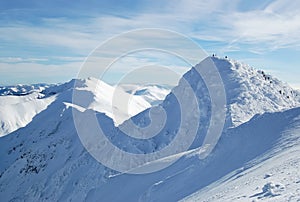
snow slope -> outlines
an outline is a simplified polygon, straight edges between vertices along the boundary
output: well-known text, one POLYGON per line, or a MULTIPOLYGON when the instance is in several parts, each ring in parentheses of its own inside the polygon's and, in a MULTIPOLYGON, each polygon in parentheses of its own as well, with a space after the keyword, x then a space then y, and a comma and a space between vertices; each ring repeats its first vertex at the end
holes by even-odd
POLYGON ((242 201, 252 201, 259 198, 263 200, 274 199, 280 201, 285 201, 290 198, 299 199, 299 181, 300 173, 296 166, 299 165, 300 133, 300 108, 296 108, 288 111, 261 115, 254 118, 247 123, 243 124, 236 128, 232 128, 223 134, 214 151, 205 161, 199 159, 199 155, 203 151, 195 150, 183 155, 183 158, 170 167, 157 173, 142 176, 124 175, 113 177, 106 186, 97 189, 90 192, 88 196, 89 201, 93 201, 100 197, 110 201, 121 201, 125 198, 131 201, 176 201, 189 196, 186 200, 191 201, 234 201, 238 199, 242 201), (263 186, 270 182, 280 185, 277 195, 268 195, 269 191, 263 191, 263 186), (113 190, 119 190, 117 195, 112 194, 113 190), (273 175, 269 178, 265 177, 269 174, 273 175), (270 123, 275 126, 270 128, 270 123), (280 189, 285 186, 284 190, 280 189))
MULTIPOLYGON (((285 84, 274 78, 265 79, 266 75, 238 62, 215 58, 208 58, 185 74, 184 77, 160 105, 137 114, 131 120, 139 126, 146 126, 150 124, 151 110, 164 109, 167 118, 164 127, 157 132, 157 136, 144 140, 135 139, 125 135, 121 129, 131 122, 127 121, 117 127, 106 111, 105 98, 112 94, 105 95, 95 90, 99 84, 95 84, 92 79, 78 80, 75 88, 55 87, 44 92, 45 98, 55 96, 55 100, 46 109, 37 114, 28 125, 6 136, 0 138, 0 198, 5 201, 15 200, 36 201, 64 201, 68 200, 79 201, 125 201, 169 201, 180 200, 188 196, 187 200, 203 200, 203 189, 210 191, 211 195, 204 197, 219 196, 218 191, 214 192, 214 188, 222 190, 222 183, 228 183, 228 190, 232 192, 234 185, 231 181, 236 178, 241 191, 229 194, 223 188, 221 194, 229 199, 245 195, 245 200, 262 199, 286 199, 291 196, 296 198, 299 194, 297 188, 299 172, 292 168, 298 163, 300 108, 294 108, 299 105, 299 95, 285 84), (92 113, 96 110, 105 109, 101 112, 96 112, 97 118, 108 139, 116 146, 127 152, 138 154, 159 151, 174 140, 179 128, 181 120, 180 107, 177 98, 182 98, 181 106, 191 106, 186 109, 186 122, 181 128, 186 136, 181 140, 182 144, 174 151, 158 157, 151 165, 166 164, 179 156, 179 160, 169 167, 154 173, 140 175, 122 174, 108 168, 97 162, 85 149, 79 139, 74 124, 72 109, 79 113, 92 113), (227 95, 226 115, 226 124, 219 142, 207 158, 201 160, 200 156, 207 151, 207 147, 201 147, 211 116, 211 103, 208 91, 203 80, 195 68, 201 68, 211 62, 210 59, 215 63, 221 74, 227 95), (278 164, 284 157, 286 153, 292 153, 290 160, 283 161, 283 167, 267 172, 258 169, 266 164, 266 169, 278 164), (188 151, 184 151, 184 146, 190 142, 188 136, 192 132, 194 124, 198 125, 197 136, 188 151), (257 171, 259 176, 257 181, 251 185, 251 189, 247 190, 242 179, 251 179, 250 173, 257 171), (271 173, 272 176, 280 176, 281 171, 285 177, 260 181, 260 176, 271 173), (82 102, 72 103, 72 96, 74 92, 82 94, 82 102), (96 109, 97 105, 92 103, 102 104, 103 108, 96 109), (275 196, 268 194, 275 192, 281 195, 275 196), (253 186, 258 186, 258 190, 252 190, 253 186), (199 112, 199 119, 194 116, 199 112), (288 178, 288 172, 293 174, 288 178), (184 81, 189 82, 188 87, 184 81), (189 94, 191 88, 193 93, 189 94)), ((161 121, 161 117, 154 113, 151 121, 161 121)), ((130 131, 133 135, 141 131, 134 129, 130 131)), ((98 90, 111 88, 105 85, 98 90)), ((83 125, 88 124, 87 120, 81 120, 83 125)), ((88 127, 90 133, 94 132, 92 127, 88 127)), ((127 162, 129 166, 137 162, 127 162)), ((154 132, 157 125, 149 132, 154 132)), ((137 106, 142 102, 136 101, 137 106)))
POLYGON ((40 92, 53 85, 44 84, 22 85, 20 84, 15 86, 4 86, 0 87, 0 137, 14 131, 19 128, 27 125, 32 119, 35 115, 39 113, 47 107, 55 98, 42 99, 38 99, 43 96, 40 92))
POLYGON ((95 78, 89 78, 82 81, 78 79, 75 85, 76 92, 80 91, 79 95, 80 94, 89 94, 90 100, 85 97, 84 96, 81 104, 84 108, 93 110, 99 112, 105 113, 109 117, 113 119, 116 126, 122 123, 126 120, 151 106, 146 100, 139 96, 131 95, 125 92, 122 88, 118 87, 114 87, 107 84, 106 83, 95 78), (123 103, 119 101, 126 101, 129 103, 123 103))
POLYGON ((137 84, 122 84, 120 87, 130 94, 132 94, 137 95, 142 97, 147 101, 153 106, 162 103, 166 96, 169 94, 172 87, 164 85, 158 85, 152 84, 147 85, 137 84))
MULTIPOLYGON (((29 86, 25 85, 21 85, 5 87, 1 87, 2 96, 0 96, 0 136, 3 136, 27 125, 37 114, 46 109, 48 105, 52 103, 56 98, 57 94, 72 90, 76 80, 71 81, 63 84, 53 85, 38 84, 29 86)), ((99 112, 102 112, 115 120, 115 124, 117 125, 121 123, 125 120, 145 109, 150 107, 150 104, 142 98, 137 96, 131 96, 120 89, 119 88, 116 94, 116 89, 103 82, 94 78, 90 78, 83 81, 78 80, 81 86, 77 87, 87 91, 92 91, 91 101, 87 107, 99 112), (125 97, 131 102, 129 104, 130 108, 117 109, 113 110, 111 101, 114 95, 114 94, 125 97)), ((72 105, 70 101, 69 103, 64 103, 67 105, 72 105)))
MULTIPOLYGON (((300 109, 296 108, 285 112, 272 114, 265 114, 255 118, 249 122, 239 127, 228 132, 228 140, 221 142, 215 153, 223 156, 227 163, 232 165, 232 162, 237 162, 237 158, 241 159, 241 156, 246 156, 251 153, 255 153, 254 150, 264 150, 264 153, 245 164, 240 164, 239 167, 207 187, 185 198, 183 201, 257 201, 265 200, 280 201, 300 201, 300 173, 299 169, 300 163, 300 109), (228 146, 234 142, 229 139, 235 139, 234 144, 230 150, 228 146), (224 151, 227 154, 219 154, 224 151), (258 145, 259 140, 261 141, 258 145)), ((224 169, 224 165, 220 168, 224 169)))
POLYGON ((287 84, 268 74, 261 70, 257 70, 247 65, 234 60, 230 60, 213 57, 212 59, 218 69, 223 80, 226 92, 228 108, 228 112, 230 115, 232 125, 237 126, 249 120, 256 114, 261 114, 265 112, 275 112, 288 109, 299 106, 300 100, 300 93, 292 88, 287 84))
POLYGON ((12 132, 18 129, 18 128, 26 126, 32 119, 35 115, 46 109, 49 104, 54 101, 55 97, 51 97, 44 99, 38 99, 41 95, 36 92, 22 96, 17 96, 13 95, 7 96, 0 96, 0 136, 3 136, 12 132))

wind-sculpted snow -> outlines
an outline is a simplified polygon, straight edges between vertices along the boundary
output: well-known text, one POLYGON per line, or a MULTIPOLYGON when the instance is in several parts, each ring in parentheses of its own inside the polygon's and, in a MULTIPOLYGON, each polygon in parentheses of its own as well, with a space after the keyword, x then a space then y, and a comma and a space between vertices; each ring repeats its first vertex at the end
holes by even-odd
MULTIPOLYGON (((110 100, 114 93, 115 88, 92 78, 77 81, 77 85, 74 89, 75 80, 65 84, 52 86, 36 94, 32 93, 21 98, 14 97, 11 102, 16 106, 28 103, 49 100, 44 109, 36 113, 26 126, 0 138, 0 198, 4 201, 69 201, 174 201, 182 199, 193 201, 228 201, 239 200, 244 201, 276 199, 282 202, 291 198, 296 200, 300 193, 298 188, 300 176, 297 168, 300 164, 299 154, 300 117, 299 98, 297 92, 270 75, 234 61, 216 58, 211 58, 216 65, 223 80, 227 98, 226 112, 226 123, 221 137, 216 146, 206 158, 202 158, 209 149, 209 145, 203 145, 212 114, 212 103, 207 86, 194 67, 183 76, 188 81, 197 101, 197 108, 190 102, 188 117, 192 124, 195 119, 194 114, 198 109, 200 115, 197 124, 197 133, 188 151, 178 151, 146 163, 150 167, 158 167, 180 159, 164 169, 157 172, 140 175, 121 173, 108 168, 96 161, 83 145, 77 134, 73 113, 95 113, 97 121, 105 133, 107 139, 118 148, 126 152, 136 154, 145 154, 159 152, 175 139, 180 125, 181 110, 176 94, 185 95, 182 86, 175 87, 160 105, 147 109, 150 105, 145 100, 138 97, 132 101, 134 116, 129 120, 123 120, 127 117, 122 109, 117 110, 123 121, 118 128, 112 113, 110 100), (147 131, 143 134, 149 138, 143 139, 133 138, 139 131, 131 130, 131 136, 126 135, 126 125, 132 122, 142 129, 148 127, 162 107, 165 112, 165 121, 157 124, 164 124, 163 128, 157 132, 156 136, 148 137, 147 131), (72 97, 76 91, 84 98, 81 103, 73 102, 72 97)), ((189 133, 189 124, 182 126, 189 133)), ((87 120, 82 120, 80 124, 88 124, 87 120)), ((109 156, 111 161, 115 161, 114 156, 109 156)), ((92 129, 87 128, 87 132, 93 133, 92 129)), ((122 96, 130 96, 123 91, 122 96)), ((32 109, 28 105, 22 109, 32 109)), ((18 108, 11 107, 10 112, 18 108)), ((17 115, 22 117, 23 111, 17 115)), ((126 162, 130 165, 136 162, 126 162)), ((7 105, 7 101, 0 101, 7 105)), ((1 96, 7 100, 7 96, 1 96)))

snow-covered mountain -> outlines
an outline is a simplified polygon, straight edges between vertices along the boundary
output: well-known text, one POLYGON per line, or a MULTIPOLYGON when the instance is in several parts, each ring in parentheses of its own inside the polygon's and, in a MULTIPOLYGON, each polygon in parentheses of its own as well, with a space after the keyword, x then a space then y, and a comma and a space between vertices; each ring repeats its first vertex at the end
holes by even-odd
POLYGON ((216 58, 212 58, 218 69, 225 85, 228 107, 228 111, 230 115, 232 125, 237 126, 248 121, 256 114, 261 114, 267 112, 275 112, 284 110, 299 106, 300 97, 300 93, 289 86, 289 85, 266 73, 262 70, 257 70, 245 64, 232 60, 216 58))
MULTIPOLYGON (((67 92, 73 90, 76 80, 71 80, 71 81, 63 84, 51 85, 42 84, 30 85, 19 85, 15 86, 1 87, 0 106, 0 136, 3 136, 17 130, 18 128, 26 126, 34 117, 49 106, 52 102, 56 100, 58 94, 67 92)), ((76 86, 79 88, 85 88, 89 91, 93 91, 91 98, 92 100, 87 107, 99 112, 105 113, 108 116, 114 120, 116 125, 121 123, 129 117, 133 116, 147 108, 152 106, 140 96, 132 96, 122 91, 122 89, 117 89, 101 81, 94 78, 90 78, 82 81, 78 80, 78 83, 81 83, 81 86, 76 86), (130 97, 130 109, 112 109, 112 98, 114 94, 120 94, 126 97, 130 97)), ((65 105, 72 105, 70 100, 70 102, 65 105)))
POLYGON ((2 136, 10 133, 21 127, 26 126, 32 119, 36 115, 47 108, 47 106, 55 100, 55 97, 48 97, 44 99, 39 99, 42 95, 38 92, 32 92, 23 96, 18 95, 0 96, 0 136, 2 136))
MULTIPOLYGON (((122 91, 116 94, 110 92, 116 89, 94 79, 76 80, 66 84, 45 89, 39 99, 54 99, 24 127, 10 134, 0 138, 0 198, 6 201, 42 201, 46 200, 57 201, 99 201, 171 201, 183 199, 193 201, 235 200, 250 201, 257 199, 272 199, 276 200, 298 199, 300 193, 298 188, 300 173, 294 167, 299 164, 300 112, 300 94, 286 84, 271 76, 235 61, 217 58, 208 58, 185 74, 179 83, 164 100, 161 104, 138 113, 151 105, 139 96, 130 102, 138 114, 116 127, 116 121, 111 116, 111 103, 105 104, 115 95, 119 95, 127 101, 129 94, 122 91), (181 157, 177 162, 166 168, 157 172, 141 175, 121 174, 97 162, 85 148, 79 138, 74 123, 73 114, 95 113, 99 123, 110 141, 125 152, 138 154, 153 153, 155 161, 149 163, 150 166, 160 165, 181 157), (206 85, 197 70, 209 67, 212 63, 216 65, 224 84, 227 103, 224 107, 226 118, 224 129, 220 139, 214 149, 204 160, 200 157, 207 152, 206 147, 201 147, 205 140, 205 134, 210 125, 213 105, 206 85), (131 121, 143 128, 147 128, 151 121, 157 123, 149 130, 158 134, 145 140, 132 138, 126 135, 126 131, 134 135, 141 133, 146 134, 150 131, 140 129, 130 128, 131 121), (183 134, 178 148, 159 156, 156 152, 161 151, 175 140, 178 134, 183 134), (83 98, 75 101, 71 98, 75 93, 83 98), (194 141, 188 136, 195 132, 196 136, 194 141), (164 124, 160 131, 155 131, 160 124, 164 124), (186 106, 183 117, 181 109, 186 106), (192 144, 187 152, 184 148, 192 144), (166 118, 164 123, 162 117, 166 118), (195 125, 197 130, 193 131, 195 125)), ((80 124, 87 126, 90 134, 95 132, 88 121, 83 119, 80 124)), ((146 162, 128 162, 128 168, 137 163, 148 163, 146 162)), ((124 109, 117 109, 118 113, 122 119, 124 109)))
POLYGON ((0 96, 11 95, 19 96, 26 95, 30 94, 34 92, 40 92, 53 85, 49 84, 40 84, 26 85, 18 84, 20 85, 10 86, 0 86, 0 96))

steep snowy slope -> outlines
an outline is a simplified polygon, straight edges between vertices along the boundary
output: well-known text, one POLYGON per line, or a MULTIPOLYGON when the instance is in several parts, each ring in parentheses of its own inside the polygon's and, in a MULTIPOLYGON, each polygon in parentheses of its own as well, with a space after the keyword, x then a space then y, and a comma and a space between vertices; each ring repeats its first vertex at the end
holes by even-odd
MULTIPOLYGON (((121 88, 117 87, 113 87, 109 85, 104 82, 94 78, 89 78, 82 81, 80 80, 75 81, 74 83, 76 90, 82 97, 80 105, 86 109, 91 109, 95 111, 105 113, 109 117, 113 119, 116 126, 122 123, 126 120, 151 106, 148 102, 141 97, 133 95, 128 94, 121 88), (119 101, 126 101, 129 103, 123 103, 119 101), (87 97, 83 96, 87 93, 87 97)), ((73 105, 70 102, 69 105, 73 105)))
MULTIPOLYGON (((14 200, 41 201, 39 200, 61 200, 70 199, 82 201, 85 197, 89 190, 102 184, 107 180, 109 175, 115 172, 101 165, 90 156, 82 145, 77 135, 72 116, 72 106, 67 103, 72 103, 72 95, 74 91, 84 92, 85 99, 93 102, 94 94, 83 85, 82 89, 70 89, 61 93, 57 93, 56 99, 43 111, 35 116, 31 122, 25 127, 18 130, 0 139, 0 155, 1 159, 0 170, 0 198, 5 201, 14 200)), ((114 122, 104 114, 100 113, 99 116, 100 121, 110 130, 114 128, 114 122)), ((90 81, 83 80, 84 85, 90 81)))
POLYGON ((15 86, 4 86, 0 87, 0 137, 9 133, 21 127, 25 126, 31 121, 34 116, 46 108, 55 98, 43 99, 37 99, 43 96, 40 92, 53 85, 42 84, 24 85, 19 84, 15 86))
POLYGON ((247 121, 256 114, 261 114, 265 112, 274 112, 292 108, 300 105, 300 96, 299 92, 292 89, 288 84, 284 83, 261 70, 257 70, 245 64, 232 60, 230 60, 213 57, 212 59, 219 71, 223 80, 226 92, 228 108, 231 120, 233 126, 237 126, 247 121))
MULTIPOLYGON (((208 151, 208 147, 200 147, 205 140, 205 135, 210 123, 210 119, 213 115, 211 101, 208 90, 203 80, 196 70, 212 62, 208 59, 185 74, 178 87, 174 88, 161 105, 138 114, 131 119, 135 123, 141 127, 154 126, 147 131, 154 132, 158 135, 145 140, 129 137, 126 133, 130 124, 130 120, 125 122, 116 128, 113 120, 103 113, 96 113, 97 119, 107 137, 114 145, 127 152, 136 154, 153 153, 160 151, 176 140, 180 143, 177 148, 163 155, 156 155, 154 159, 148 166, 166 164, 179 156, 183 157, 166 169, 153 173, 141 175, 122 174, 108 168, 99 163, 89 154, 80 141, 75 128, 72 111, 76 114, 93 114, 97 103, 102 104, 103 98, 111 96, 96 93, 93 79, 77 80, 77 88, 50 90, 44 92, 45 98, 55 94, 56 98, 45 110, 35 116, 28 125, 0 139, 0 198, 6 201, 13 200, 41 201, 45 200, 58 201, 74 200, 79 201, 96 201, 100 200, 107 201, 153 201, 180 200, 225 177, 229 174, 236 177, 240 173, 252 169, 261 162, 272 157, 283 155, 290 148, 298 149, 299 141, 300 108, 284 111, 298 105, 298 95, 286 85, 273 78, 272 83, 264 78, 263 74, 236 62, 215 58, 211 58, 221 73, 227 95, 227 105, 223 107, 227 114, 226 124, 220 140, 215 148, 206 159, 201 159, 202 155, 208 151), (194 140, 188 136, 196 132, 195 140, 189 150, 185 152, 185 146, 194 140), (75 92, 81 99, 72 102, 72 96, 75 92), (185 135, 178 141, 176 136, 181 133, 185 135), (270 111, 267 115, 254 115, 270 111), (157 121, 157 124, 151 125, 150 120, 157 121), (287 96, 288 90, 293 92, 287 96), (181 107, 185 107, 185 111, 181 111, 181 107), (166 117, 165 123, 161 117, 166 117), (160 130, 156 131, 157 125, 160 130), (163 124, 163 128, 159 128, 163 124)), ((95 132, 88 119, 83 119, 79 124, 91 134, 95 132)), ((146 130, 131 128, 130 135, 138 135, 142 131, 144 135, 149 135, 146 130)), ((136 164, 146 162, 127 162, 124 166, 130 168, 136 164)), ((114 157, 109 155, 109 159, 114 163, 114 157)), ((252 193, 247 192, 246 197, 250 198, 252 193)), ((96 149, 103 145, 96 144, 96 149)))
POLYGON ((22 96, 12 96, 14 95, 6 96, 0 96, 0 136, 6 135, 15 130, 19 128, 27 125, 32 119, 35 115, 46 109, 49 104, 55 100, 55 97, 51 97, 43 99, 38 99, 42 96, 39 92, 35 92, 22 96))
POLYGON ((159 85, 153 85, 129 84, 122 84, 120 87, 130 94, 132 94, 137 95, 142 97, 152 105, 157 105, 163 102, 163 101, 168 94, 169 94, 172 87, 164 85, 165 86, 159 85))
MULTIPOLYGON (((125 135, 116 135, 121 139, 110 139, 116 145, 126 142, 134 142, 134 145, 142 148, 147 147, 147 152, 163 148, 163 145, 170 143, 180 132, 188 134, 182 142, 183 146, 192 135, 191 134, 196 133, 195 140, 190 148, 194 149, 202 145, 206 142, 205 135, 209 131, 212 123, 217 127, 218 123, 222 123, 222 110, 226 110, 226 118, 224 128, 225 132, 229 127, 235 127, 250 120, 255 115, 267 112, 276 112, 300 106, 300 95, 286 84, 273 77, 253 68, 235 61, 213 57, 214 58, 208 58, 186 73, 180 81, 178 86, 174 88, 161 105, 156 108, 158 112, 154 113, 155 118, 151 117, 151 110, 146 110, 134 117, 130 120, 123 123, 120 127, 122 131, 136 137, 146 136, 149 134, 155 134, 156 136, 145 141, 133 140, 125 135), (213 90, 210 93, 205 82, 211 82, 210 85, 215 87, 222 84, 216 83, 217 79, 210 76, 206 81, 198 72, 205 71, 210 71, 215 65, 223 81, 226 97, 224 109, 220 107, 214 111, 212 107, 223 98, 217 94, 213 104, 212 96, 213 90), (138 128, 134 127, 131 121, 138 125, 138 128), (151 124, 151 120, 156 120, 155 124, 151 124), (147 130, 141 129, 146 126, 147 130), (195 127, 197 131, 194 131, 195 127)), ((178 153, 181 150, 177 148, 178 153)))
POLYGON ((296 108, 282 113, 270 114, 266 114, 256 118, 236 129, 229 131, 227 135, 229 140, 223 141, 216 150, 216 155, 220 152, 231 152, 230 156, 224 156, 228 162, 237 162, 235 158, 248 155, 255 150, 260 150, 264 149, 265 153, 257 158, 242 166, 205 188, 196 192, 183 201, 254 201, 258 200, 283 201, 300 201, 300 173, 299 169, 300 163, 300 109, 296 108), (229 148, 229 144, 233 144, 230 140, 235 138, 233 148, 229 148), (261 140, 260 145, 257 144, 258 140, 261 140), (221 145, 225 147, 220 150, 221 145), (243 154, 239 156, 235 153, 243 154), (236 136, 242 136, 242 138, 236 136))
POLYGON ((197 192, 186 199, 189 201, 234 201, 238 199, 241 201, 252 201, 256 199, 286 201, 291 198, 296 201, 300 199, 299 181, 300 173, 296 166, 300 164, 299 154, 300 146, 300 108, 296 108, 285 112, 271 113, 257 116, 248 122, 230 130, 223 134, 214 151, 206 160, 199 160, 202 150, 193 150, 184 154, 180 160, 166 169, 159 172, 146 175, 128 175, 126 174, 113 176, 106 186, 100 187, 90 192, 88 196, 89 201, 93 201, 98 198, 102 198, 109 201, 121 201, 125 198, 131 201, 177 201, 197 191, 197 192), (274 187, 269 187, 268 183, 273 183, 274 187), (118 194, 113 194, 114 190, 118 190, 118 194), (268 126, 272 124, 273 128, 268 126))
MULTIPOLYGON (((56 99, 57 94, 73 89, 76 80, 71 81, 63 84, 53 85, 38 84, 30 86, 22 85, 2 87, 2 96, 0 96, 0 137, 27 125, 32 119, 36 115, 47 108, 48 105, 56 99)), ((131 96, 119 89, 117 94, 116 89, 103 82, 93 78, 89 78, 81 82, 81 86, 77 88, 85 88, 86 91, 93 91, 93 96, 90 98, 94 100, 87 107, 96 111, 105 113, 105 114, 114 119, 117 125, 121 123, 125 120, 151 106, 150 104, 142 98, 138 96, 131 96), (131 98, 130 99, 130 108, 115 109, 113 115, 112 102, 113 93, 131 98)), ((67 105, 71 103, 64 103, 67 105)))

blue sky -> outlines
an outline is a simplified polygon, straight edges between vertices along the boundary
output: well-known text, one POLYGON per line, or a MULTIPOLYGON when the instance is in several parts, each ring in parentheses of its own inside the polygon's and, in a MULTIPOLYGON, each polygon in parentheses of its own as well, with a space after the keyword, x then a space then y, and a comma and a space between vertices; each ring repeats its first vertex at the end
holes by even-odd
MULTIPOLYGON (((113 0, 107 1, 85 0, 77 1, 14 0, 0 2, 0 85, 7 85, 19 83, 29 83, 48 82, 52 83, 66 81, 76 76, 82 64, 91 51, 104 41, 114 36, 133 29, 154 28, 166 29, 181 33, 192 39, 202 47, 208 54, 215 53, 220 56, 227 55, 231 58, 237 59, 258 68, 264 69, 295 87, 300 88, 300 70, 299 65, 300 51, 300 2, 289 0, 255 0, 251 1, 233 0, 223 0, 197 1, 193 0, 153 1, 136 0, 132 1, 119 1, 113 0)), ((182 68, 182 63, 169 58, 163 65, 175 66, 182 68)), ((140 63, 146 65, 149 61, 137 57, 129 61, 128 65, 140 63)))

